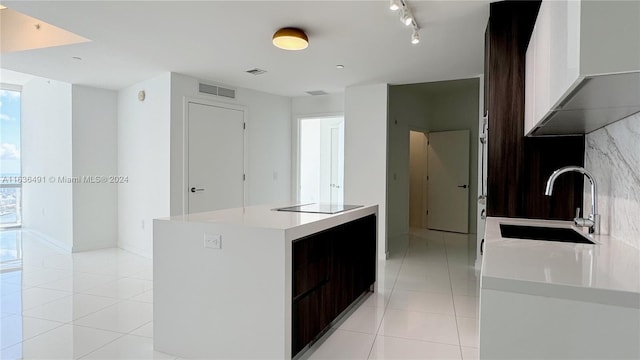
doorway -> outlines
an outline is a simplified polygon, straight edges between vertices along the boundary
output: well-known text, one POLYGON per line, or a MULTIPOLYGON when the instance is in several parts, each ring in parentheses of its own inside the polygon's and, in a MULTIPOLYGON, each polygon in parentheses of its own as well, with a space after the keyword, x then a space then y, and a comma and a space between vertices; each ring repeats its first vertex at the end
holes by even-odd
POLYGON ((427 135, 423 132, 410 130, 409 135, 409 143, 410 147, 409 156, 409 228, 427 228, 427 190, 428 142, 427 135))
POLYGON ((240 207, 244 206, 244 182, 245 178, 244 163, 244 110, 188 101, 187 110, 187 157, 186 182, 188 186, 186 192, 188 213, 194 213, 240 207))
POLYGON ((331 116, 329 117, 312 117, 299 119, 298 134, 298 185, 297 200, 301 203, 321 203, 342 204, 344 200, 344 116, 331 116))

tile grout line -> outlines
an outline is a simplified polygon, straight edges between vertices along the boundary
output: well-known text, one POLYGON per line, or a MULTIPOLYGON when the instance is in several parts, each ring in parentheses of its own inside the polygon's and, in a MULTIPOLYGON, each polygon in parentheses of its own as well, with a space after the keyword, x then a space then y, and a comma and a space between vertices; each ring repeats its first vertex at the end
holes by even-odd
POLYGON ((423 343, 434 344, 445 345, 450 346, 457 347, 456 344, 448 343, 445 342, 431 341, 421 339, 411 338, 402 337, 389 335, 381 335, 379 336, 390 338, 405 340, 414 341, 423 343))
MULTIPOLYGON (((379 332, 383 322, 392 296, 395 289, 395 285, 396 285, 399 274, 404 264, 408 249, 408 241, 406 247, 405 247, 400 266, 394 280, 390 295, 389 296, 389 301, 385 304, 382 317, 380 323, 377 328, 374 337, 371 347, 367 356, 367 359, 370 359, 374 346, 379 335, 379 332)), ((383 296, 383 302, 384 300, 384 294, 383 296)))
MULTIPOLYGON (((144 337, 147 337, 145 336, 137 335, 133 334, 133 332, 153 322, 153 318, 152 316, 152 320, 141 325, 140 326, 133 329, 129 332, 126 334, 129 335, 144 337)), ((154 338, 152 337, 151 337, 152 339, 154 338)))
POLYGON ((74 358, 76 359, 81 359, 85 358, 90 355, 103 348, 124 337, 125 336, 129 335, 128 334, 124 334, 117 332, 115 332, 122 335, 120 336, 119 336, 111 341, 108 342, 99 347, 92 350, 84 354, 79 357, 74 358))
POLYGON ((448 252, 447 253, 446 239, 444 245, 445 249, 445 256, 447 264, 447 268, 448 272, 449 282, 451 289, 451 293, 452 301, 454 306, 455 322, 458 339, 458 340, 460 359, 464 360, 463 358, 462 349, 462 345, 460 337, 460 332, 458 323, 458 319, 456 307, 455 302, 455 298, 453 294, 453 288, 451 278, 449 263, 448 252))
MULTIPOLYGON (((67 323, 62 323, 58 321, 49 320, 31 317, 32 316, 27 316, 28 318, 32 318, 40 320, 44 320, 59 323, 59 325, 55 327, 36 335, 27 338, 23 338, 21 341, 11 345, 3 347, 2 346, 0 350, 4 350, 11 347, 21 344, 26 341, 45 334, 48 333, 65 325, 67 325, 67 323)), ((20 316, 21 318, 25 317, 21 314, 14 314, 16 316, 20 316)))

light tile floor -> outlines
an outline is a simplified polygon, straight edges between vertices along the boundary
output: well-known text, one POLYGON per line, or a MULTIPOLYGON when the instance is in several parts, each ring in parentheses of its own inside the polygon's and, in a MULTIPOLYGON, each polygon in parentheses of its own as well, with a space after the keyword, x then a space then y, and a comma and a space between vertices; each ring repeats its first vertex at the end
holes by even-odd
POLYGON ((410 235, 391 239, 392 249, 389 260, 379 262, 376 290, 313 346, 302 359, 478 359, 478 312, 479 278, 475 268, 475 235, 465 235, 416 229, 412 229, 410 235))
MULTIPOLYGON (((22 237, 22 269, 0 273, 0 359, 34 358, 59 359, 176 359, 170 355, 153 350, 153 298, 152 261, 119 249, 110 249, 70 254, 42 242, 27 231, 14 230, 1 232, 4 244, 7 237, 22 237)), ((392 246, 390 259, 379 262, 376 292, 368 296, 308 351, 302 358, 314 359, 475 359, 478 355, 478 277, 474 269, 475 237, 464 235, 413 229, 411 235, 390 239, 392 246)))

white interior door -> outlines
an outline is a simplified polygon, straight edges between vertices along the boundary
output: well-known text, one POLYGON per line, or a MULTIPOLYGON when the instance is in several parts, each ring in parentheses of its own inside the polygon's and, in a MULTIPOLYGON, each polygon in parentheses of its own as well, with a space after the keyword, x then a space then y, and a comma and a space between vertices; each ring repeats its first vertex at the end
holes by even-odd
POLYGON ((470 133, 467 129, 458 131, 434 132, 428 134, 428 208, 427 221, 429 229, 449 231, 463 233, 468 233, 469 187, 469 149, 470 133))
POLYGON ((243 206, 244 202, 244 111, 190 102, 188 106, 188 171, 188 212, 193 213, 239 207, 243 206))

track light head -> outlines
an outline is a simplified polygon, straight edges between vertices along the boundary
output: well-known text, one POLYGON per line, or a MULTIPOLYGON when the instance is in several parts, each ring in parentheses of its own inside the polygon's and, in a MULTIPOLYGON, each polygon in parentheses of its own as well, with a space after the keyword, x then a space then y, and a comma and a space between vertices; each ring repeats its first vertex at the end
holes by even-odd
POLYGON ((402 4, 401 5, 400 0, 390 0, 390 7, 389 5, 390 10, 395 11, 399 10, 402 4))
POLYGON ((413 22, 413 17, 409 9, 408 8, 404 8, 401 18, 401 22, 407 26, 410 26, 413 22))
POLYGON ((414 28, 411 38, 411 43, 415 45, 418 44, 419 44, 420 40, 419 34, 419 30, 416 28, 414 28))

